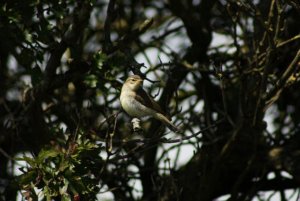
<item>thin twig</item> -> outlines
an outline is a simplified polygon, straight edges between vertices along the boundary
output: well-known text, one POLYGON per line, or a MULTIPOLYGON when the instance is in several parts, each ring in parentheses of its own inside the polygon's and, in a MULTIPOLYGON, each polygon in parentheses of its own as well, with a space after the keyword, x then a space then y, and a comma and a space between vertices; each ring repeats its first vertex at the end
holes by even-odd
POLYGON ((14 161, 13 157, 10 156, 6 151, 1 148, 0 149, 0 153, 8 159, 14 161))
POLYGON ((103 48, 105 52, 107 51, 111 43, 111 37, 110 39, 111 30, 111 24, 113 21, 113 17, 115 10, 114 11, 115 4, 115 0, 110 0, 108 4, 108 6, 106 14, 106 19, 104 25, 104 46, 103 48))

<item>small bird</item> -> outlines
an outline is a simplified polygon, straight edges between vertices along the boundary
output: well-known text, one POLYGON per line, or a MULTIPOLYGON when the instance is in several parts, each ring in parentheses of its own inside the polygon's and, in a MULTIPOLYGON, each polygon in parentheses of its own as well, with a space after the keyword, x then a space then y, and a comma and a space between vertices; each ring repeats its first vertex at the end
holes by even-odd
POLYGON ((153 117, 158 120, 165 124, 169 129, 175 132, 179 131, 177 127, 172 124, 172 123, 166 116, 160 107, 159 104, 154 101, 143 89, 143 79, 138 75, 132 75, 128 77, 123 85, 121 90, 120 101, 123 108, 131 117, 141 118, 142 117, 148 116, 153 117))

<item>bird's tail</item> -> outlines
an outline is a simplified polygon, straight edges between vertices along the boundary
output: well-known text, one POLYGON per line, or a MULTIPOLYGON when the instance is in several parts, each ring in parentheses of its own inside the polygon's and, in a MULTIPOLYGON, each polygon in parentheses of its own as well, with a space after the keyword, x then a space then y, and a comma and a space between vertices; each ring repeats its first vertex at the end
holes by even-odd
POLYGON ((160 113, 155 113, 154 118, 158 119, 159 120, 165 124, 168 128, 174 132, 179 132, 179 129, 169 120, 167 120, 169 119, 162 114, 160 113))

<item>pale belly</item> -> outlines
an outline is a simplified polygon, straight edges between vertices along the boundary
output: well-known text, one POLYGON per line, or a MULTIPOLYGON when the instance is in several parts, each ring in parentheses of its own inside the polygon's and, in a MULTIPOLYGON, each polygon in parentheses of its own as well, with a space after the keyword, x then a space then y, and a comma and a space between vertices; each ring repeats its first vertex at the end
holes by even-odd
POLYGON ((125 98, 121 96, 120 99, 122 107, 131 117, 136 117, 138 118, 150 115, 148 109, 143 105, 132 98, 128 98, 128 97, 125 98))

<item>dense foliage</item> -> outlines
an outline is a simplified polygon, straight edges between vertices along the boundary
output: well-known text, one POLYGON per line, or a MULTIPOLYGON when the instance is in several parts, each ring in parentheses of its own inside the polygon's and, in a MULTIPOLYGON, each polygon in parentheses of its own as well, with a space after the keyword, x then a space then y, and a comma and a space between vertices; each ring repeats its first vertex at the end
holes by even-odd
POLYGON ((300 92, 299 74, 300 60, 300 4, 298 0, 185 0, 84 0, 80 1, 68 0, 53 1, 47 0, 10 0, 0 2, 0 200, 16 200, 17 196, 30 200, 160 200, 209 201, 227 195, 227 200, 272 200, 272 196, 279 196, 281 200, 294 200, 299 198, 300 172, 300 92), (124 80, 129 74, 138 74, 145 78, 145 88, 159 103, 163 110, 171 116, 174 123, 180 127, 181 133, 172 133, 159 122, 150 118, 142 119, 143 131, 138 133, 132 130, 131 119, 121 110, 119 102, 120 89, 124 80))

